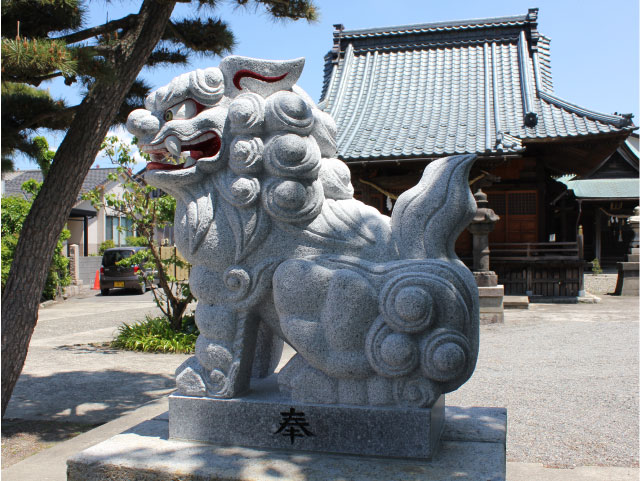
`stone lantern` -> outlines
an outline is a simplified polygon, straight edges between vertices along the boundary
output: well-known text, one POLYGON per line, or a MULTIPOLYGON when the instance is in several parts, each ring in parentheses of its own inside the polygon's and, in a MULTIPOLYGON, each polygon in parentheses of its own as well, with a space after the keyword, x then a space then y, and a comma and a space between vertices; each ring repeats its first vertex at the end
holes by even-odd
POLYGON ((496 223, 500 218, 489 206, 486 194, 479 189, 474 195, 477 205, 477 211, 471 223, 467 228, 473 236, 473 273, 479 288, 480 306, 480 319, 483 324, 504 322, 504 309, 503 305, 504 291, 504 285, 498 285, 496 273, 490 270, 490 262, 489 235, 493 230, 496 223))

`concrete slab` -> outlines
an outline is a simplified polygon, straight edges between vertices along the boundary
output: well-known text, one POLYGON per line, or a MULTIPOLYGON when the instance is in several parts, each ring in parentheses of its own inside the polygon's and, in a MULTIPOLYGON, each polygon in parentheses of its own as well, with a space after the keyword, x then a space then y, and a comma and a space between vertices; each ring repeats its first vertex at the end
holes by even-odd
POLYGON ((358 481, 381 480, 387 481, 464 480, 505 480, 506 461, 505 456, 506 413, 505 409, 477 408, 463 408, 448 412, 446 425, 450 427, 443 436, 444 440, 441 449, 431 462, 413 460, 315 453, 214 445, 168 439, 168 423, 166 417, 159 417, 141 424, 128 431, 73 456, 68 462, 68 481, 143 479, 147 481, 182 479, 186 481, 225 480, 243 481, 248 480, 309 481, 344 480, 358 481))

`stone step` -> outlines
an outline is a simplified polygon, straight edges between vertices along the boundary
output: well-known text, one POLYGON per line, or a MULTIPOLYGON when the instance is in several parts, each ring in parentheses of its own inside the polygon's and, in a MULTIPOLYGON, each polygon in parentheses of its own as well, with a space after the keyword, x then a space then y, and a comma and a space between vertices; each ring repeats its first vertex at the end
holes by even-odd
POLYGON ((529 300, 528 296, 504 296, 503 305, 505 309, 529 309, 529 300))

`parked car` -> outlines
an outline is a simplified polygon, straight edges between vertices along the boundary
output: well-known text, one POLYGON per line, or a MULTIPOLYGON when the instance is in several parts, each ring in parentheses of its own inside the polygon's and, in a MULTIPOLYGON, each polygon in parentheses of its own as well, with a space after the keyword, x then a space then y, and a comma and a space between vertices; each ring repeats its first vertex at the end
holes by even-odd
POLYGON ((124 246, 114 248, 106 249, 103 256, 99 279, 101 294, 107 296, 111 288, 123 288, 136 289, 141 294, 145 293, 148 286, 150 287, 154 279, 154 270, 146 269, 146 282, 140 282, 139 274, 140 266, 136 265, 130 267, 117 265, 118 262, 133 255, 135 253, 146 248, 142 247, 124 246))

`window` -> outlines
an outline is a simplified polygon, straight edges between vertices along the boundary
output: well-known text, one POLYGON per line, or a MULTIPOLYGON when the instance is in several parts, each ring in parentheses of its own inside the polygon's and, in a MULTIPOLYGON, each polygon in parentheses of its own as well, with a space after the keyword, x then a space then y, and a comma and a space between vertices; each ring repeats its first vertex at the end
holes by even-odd
POLYGON ((126 245, 126 238, 135 235, 135 233, 132 220, 123 217, 113 216, 106 216, 105 227, 105 240, 112 240, 116 246, 126 245))

